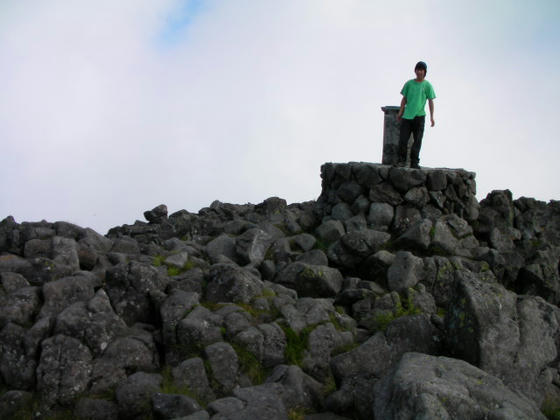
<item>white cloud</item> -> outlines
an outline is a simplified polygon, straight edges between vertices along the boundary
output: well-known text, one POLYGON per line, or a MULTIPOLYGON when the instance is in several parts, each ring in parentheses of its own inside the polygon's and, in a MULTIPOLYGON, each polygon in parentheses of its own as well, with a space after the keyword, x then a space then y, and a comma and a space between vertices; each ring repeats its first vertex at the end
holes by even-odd
POLYGON ((172 211, 184 208, 194 212, 216 199, 238 203, 257 202, 276 194, 291 202, 315 199, 320 193, 319 166, 326 161, 380 161, 382 144, 382 106, 400 103, 399 91, 419 58, 428 61, 428 76, 436 90, 436 128, 427 128, 421 158, 425 166, 463 167, 477 172, 479 199, 493 188, 510 188, 516 196, 527 195, 546 200, 559 197, 554 182, 559 173, 554 160, 560 151, 554 125, 559 87, 553 80, 560 61, 557 49, 558 31, 549 24, 559 9, 544 1, 549 9, 489 9, 484 2, 471 2, 459 9, 433 1, 388 4, 362 0, 208 1, 165 46, 161 40, 171 12, 183 10, 181 1, 59 2, 7 2, 0 14, 0 66, 3 93, 0 97, 0 134, 2 138, 0 218, 12 213, 17 220, 64 219, 101 230, 139 218, 144 210, 165 202, 172 211))

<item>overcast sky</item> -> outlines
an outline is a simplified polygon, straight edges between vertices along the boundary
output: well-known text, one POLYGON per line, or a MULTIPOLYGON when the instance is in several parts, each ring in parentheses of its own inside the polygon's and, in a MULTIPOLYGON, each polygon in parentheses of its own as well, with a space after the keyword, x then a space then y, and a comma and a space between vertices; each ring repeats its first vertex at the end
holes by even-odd
POLYGON ((234 203, 258 203, 274 195, 291 203, 317 199, 320 193, 320 167, 323 162, 382 161, 383 105, 399 105, 401 85, 413 76, 414 64, 421 59, 428 63, 427 78, 435 88, 435 128, 426 128, 421 156, 421 166, 461 168, 476 172, 479 201, 493 189, 510 189, 516 198, 527 195, 541 200, 560 199, 560 102, 560 4, 558 0, 383 1, 369 0, 116 0, 0 0, 0 220, 11 214, 17 221, 66 220, 105 233, 111 227, 143 219, 142 212, 164 202, 171 212, 184 209, 194 212, 216 200, 234 203))

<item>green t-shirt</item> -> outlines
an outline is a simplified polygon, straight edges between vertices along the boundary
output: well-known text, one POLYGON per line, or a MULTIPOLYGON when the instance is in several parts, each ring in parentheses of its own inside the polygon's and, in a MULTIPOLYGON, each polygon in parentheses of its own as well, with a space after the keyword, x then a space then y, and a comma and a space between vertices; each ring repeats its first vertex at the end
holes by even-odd
POLYGON ((407 100, 404 113, 402 118, 409 119, 413 119, 417 116, 426 116, 425 107, 427 99, 434 99, 436 96, 433 87, 426 79, 421 82, 418 82, 414 79, 407 81, 401 91, 401 93, 407 100))

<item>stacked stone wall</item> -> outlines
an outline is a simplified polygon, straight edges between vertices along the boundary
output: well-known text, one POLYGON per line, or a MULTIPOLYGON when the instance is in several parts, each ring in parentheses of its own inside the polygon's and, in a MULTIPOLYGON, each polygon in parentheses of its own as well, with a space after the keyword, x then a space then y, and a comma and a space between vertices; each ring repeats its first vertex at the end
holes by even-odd
POLYGON ((455 214, 468 221, 477 220, 479 212, 479 205, 475 196, 476 192, 475 173, 461 169, 431 168, 411 169, 371 163, 352 162, 348 163, 325 163, 321 168, 322 192, 318 200, 319 216, 343 220, 355 217, 364 217, 369 227, 384 230, 398 230, 416 220, 423 218, 435 219, 446 214, 455 214))

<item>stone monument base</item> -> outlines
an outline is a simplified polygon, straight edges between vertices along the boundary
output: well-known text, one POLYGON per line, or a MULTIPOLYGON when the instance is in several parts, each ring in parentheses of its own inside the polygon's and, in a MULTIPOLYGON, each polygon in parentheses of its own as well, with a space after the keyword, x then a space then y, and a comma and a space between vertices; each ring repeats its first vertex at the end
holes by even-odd
POLYGON ((344 221, 355 217, 356 223, 365 220, 369 227, 381 230, 402 229, 406 225, 423 218, 436 219, 447 214, 455 214, 468 221, 475 221, 478 217, 479 204, 475 196, 476 192, 475 173, 461 169, 433 168, 414 169, 393 167, 389 165, 360 162, 326 163, 321 166, 322 192, 318 200, 321 215, 344 221))

